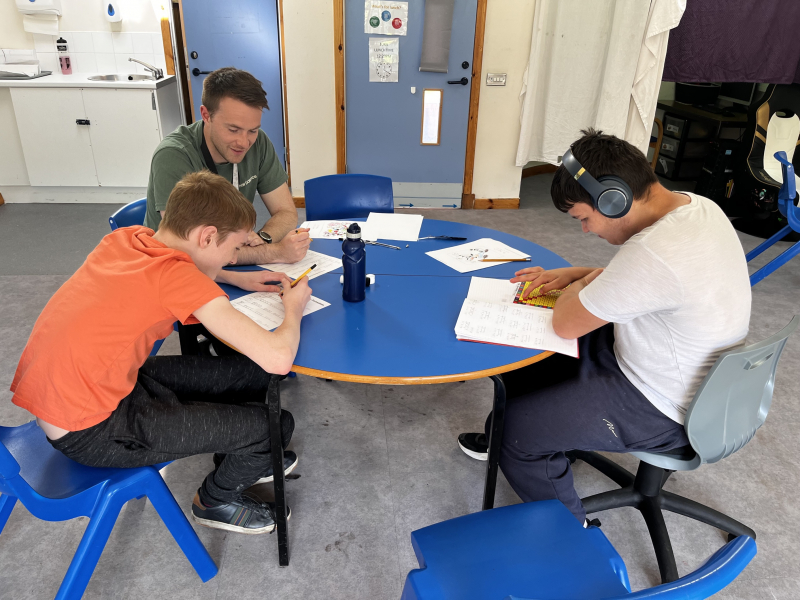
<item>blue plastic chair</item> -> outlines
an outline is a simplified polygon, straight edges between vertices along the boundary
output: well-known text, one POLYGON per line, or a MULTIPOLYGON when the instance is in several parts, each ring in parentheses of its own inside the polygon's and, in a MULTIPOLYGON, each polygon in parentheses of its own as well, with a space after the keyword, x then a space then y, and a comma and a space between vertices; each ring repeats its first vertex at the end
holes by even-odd
MULTIPOLYGON (((126 227, 136 225, 143 225, 146 213, 146 198, 131 202, 119 209, 109 217, 109 224, 112 231, 122 227, 126 227)), ((158 352, 163 343, 163 339, 156 341, 149 355, 154 357, 158 352)), ((177 321, 172 329, 178 331, 177 321)))
POLYGON ((594 600, 640 600, 645 598, 663 600, 692 600, 706 598, 720 591, 738 576, 756 554, 756 542, 747 536, 738 537, 719 550, 701 567, 679 580, 632 594, 624 562, 599 528, 584 528, 558 500, 548 500, 488 510, 453 519, 415 531, 410 536, 420 567, 408 573, 401 600, 524 600, 594 600))
POLYGON ((56 600, 77 599, 82 596, 122 507, 131 499, 147 496, 182 550, 202 580, 206 582, 216 575, 218 569, 158 472, 167 464, 131 469, 92 468, 83 466, 69 459, 51 446, 42 430, 33 421, 18 427, 0 427, 0 534, 18 500, 37 518, 48 521, 63 521, 82 516, 90 517, 90 521, 56 596, 56 600))
POLYGON ((109 222, 112 232, 120 227, 126 227, 134 225, 143 225, 146 213, 146 197, 132 202, 122 207, 109 217, 109 222))
POLYGON ((372 175, 356 174, 338 174, 306 180, 304 184, 306 212, 306 220, 320 220, 367 217, 370 212, 394 213, 392 182, 390 178, 372 175))
MULTIPOLYGON (((797 194, 794 168, 784 151, 778 151, 774 156, 781 164, 783 183, 778 194, 778 205, 780 213, 787 219, 788 224, 745 256, 748 263, 793 231, 800 233, 800 207, 796 206, 797 194)), ((800 240, 750 276, 751 288, 800 253, 800 240)))

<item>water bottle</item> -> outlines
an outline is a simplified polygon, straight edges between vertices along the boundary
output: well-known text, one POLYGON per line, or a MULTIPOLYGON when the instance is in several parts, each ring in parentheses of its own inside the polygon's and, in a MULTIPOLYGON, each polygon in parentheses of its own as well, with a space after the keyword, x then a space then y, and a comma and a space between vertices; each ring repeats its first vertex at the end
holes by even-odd
POLYGON ((346 237, 342 245, 343 257, 343 300, 350 302, 359 302, 365 300, 366 276, 366 261, 365 244, 361 237, 361 230, 358 223, 351 223, 347 230, 346 237))

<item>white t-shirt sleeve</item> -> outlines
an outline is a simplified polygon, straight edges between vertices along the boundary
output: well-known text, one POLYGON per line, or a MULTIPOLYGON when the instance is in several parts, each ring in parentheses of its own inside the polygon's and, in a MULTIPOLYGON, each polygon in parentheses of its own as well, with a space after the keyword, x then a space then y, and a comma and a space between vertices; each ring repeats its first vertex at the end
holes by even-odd
POLYGON ((595 316, 607 322, 626 323, 642 315, 656 312, 677 310, 683 303, 683 289, 675 273, 655 254, 639 241, 632 241, 622 246, 619 251, 601 274, 578 294, 583 306, 595 316))

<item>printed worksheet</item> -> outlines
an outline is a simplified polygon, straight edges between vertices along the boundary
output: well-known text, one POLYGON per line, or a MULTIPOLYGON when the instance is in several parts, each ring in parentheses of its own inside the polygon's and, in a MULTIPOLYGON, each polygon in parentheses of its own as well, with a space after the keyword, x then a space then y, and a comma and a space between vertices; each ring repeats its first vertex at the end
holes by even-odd
MULTIPOLYGON (((281 325, 285 317, 283 304, 280 295, 276 293, 260 292, 254 292, 231 301, 231 305, 237 310, 247 316, 263 328, 270 331, 281 325)), ((303 314, 305 316, 331 305, 318 297, 311 296, 303 314)))
MULTIPOLYGON (((299 227, 310 229, 309 234, 312 239, 344 239, 349 225, 356 221, 322 220, 316 221, 306 221, 299 227)), ((371 234, 368 224, 365 222, 358 222, 362 235, 362 239, 370 241, 377 241, 378 238, 371 234)))
POLYGON ((472 277, 470 283, 467 298, 480 301, 504 304, 508 304, 513 303, 516 291, 520 284, 512 283, 507 279, 496 279, 490 278, 472 277))
POLYGON ((341 257, 334 257, 313 251, 309 250, 303 259, 296 263, 280 263, 257 265, 263 268, 275 272, 282 272, 294 279, 298 277, 314 264, 318 265, 307 276, 309 280, 342 267, 342 262, 341 257))
POLYGON ((557 336, 552 327, 552 311, 544 308, 515 304, 503 304, 467 298, 463 304, 455 328, 457 339, 461 340, 552 351, 578 358, 578 349, 577 340, 567 340, 557 336))
MULTIPOLYGON (((484 259, 509 258, 529 258, 529 255, 515 249, 499 241, 488 238, 483 238, 478 240, 426 253, 426 254, 461 273, 477 270, 507 263, 503 262, 480 262, 484 259)), ((520 263, 520 269, 530 265, 530 263, 520 263)))

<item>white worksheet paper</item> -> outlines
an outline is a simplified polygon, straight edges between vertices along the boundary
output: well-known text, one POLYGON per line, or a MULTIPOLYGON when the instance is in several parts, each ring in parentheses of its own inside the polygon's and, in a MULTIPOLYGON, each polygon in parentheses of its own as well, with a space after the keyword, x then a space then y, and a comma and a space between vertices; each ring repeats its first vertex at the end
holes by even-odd
MULTIPOLYGON (((317 220, 315 221, 306 221, 300 227, 309 229, 309 236, 313 239, 337 239, 344 238, 349 225, 356 221, 326 220, 317 220)), ((361 232, 363 240, 370 241, 377 241, 378 238, 371 233, 366 222, 358 222, 361 232)))
MULTIPOLYGON (((278 293, 254 292, 231 301, 231 305, 237 310, 247 316, 263 328, 271 331, 281 325, 285 317, 285 312, 281 298, 278 293)), ((329 303, 312 295, 304 310, 303 316, 305 316, 331 305, 329 303)))
POLYGON ((282 272, 293 279, 298 277, 314 264, 318 265, 307 276, 309 280, 342 267, 342 262, 341 257, 333 257, 320 253, 314 251, 308 250, 306 255, 303 259, 296 263, 280 263, 257 265, 263 268, 275 272, 282 272))
MULTIPOLYGON (((426 254, 459 272, 463 273, 508 263, 506 262, 479 262, 485 258, 529 258, 529 255, 515 249, 499 241, 488 238, 483 238, 478 240, 426 253, 426 254)), ((520 263, 520 269, 530 265, 526 263, 520 263)))
POLYGON ((423 221, 423 216, 419 215, 391 213, 370 213, 366 222, 369 233, 378 239, 404 241, 418 241, 420 229, 423 221))
POLYGON ((552 327, 553 310, 519 304, 503 304, 467 298, 463 304, 455 328, 457 339, 462 340, 521 347, 526 348, 552 351, 578 358, 577 340, 567 340, 557 336, 552 327))
POLYGON ((480 301, 504 304, 509 304, 513 303, 519 283, 512 283, 506 279, 497 279, 476 277, 472 277, 470 283, 467 298, 480 301))

